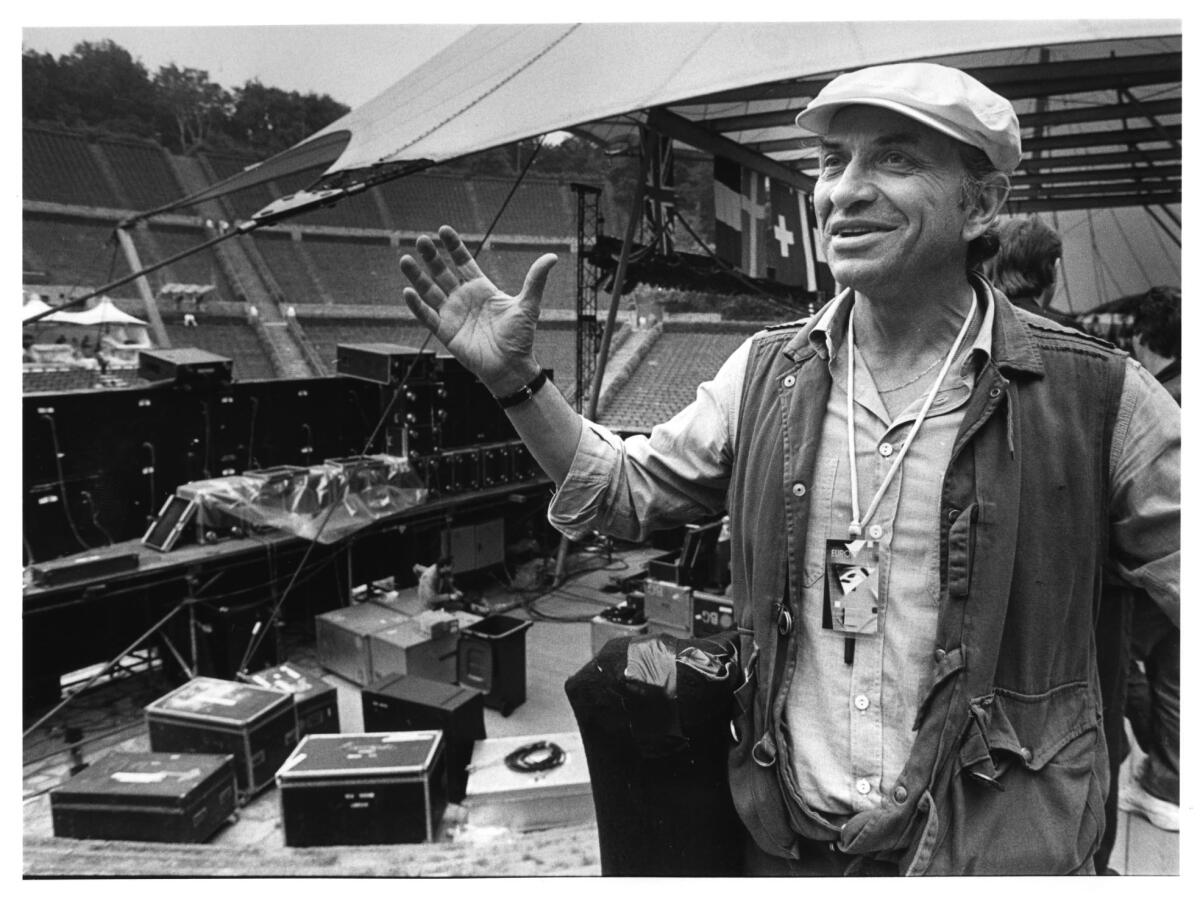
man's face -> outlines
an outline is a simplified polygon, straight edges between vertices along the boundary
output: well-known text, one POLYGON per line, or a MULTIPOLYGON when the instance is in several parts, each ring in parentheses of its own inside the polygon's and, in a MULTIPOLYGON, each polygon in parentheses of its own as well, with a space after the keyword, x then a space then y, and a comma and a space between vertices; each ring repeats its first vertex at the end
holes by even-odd
POLYGON ((909 293, 963 277, 968 238, 968 212, 962 203, 964 169, 956 141, 897 112, 859 104, 838 111, 821 143, 820 172, 814 192, 814 204, 828 263, 837 281, 869 296, 909 293))

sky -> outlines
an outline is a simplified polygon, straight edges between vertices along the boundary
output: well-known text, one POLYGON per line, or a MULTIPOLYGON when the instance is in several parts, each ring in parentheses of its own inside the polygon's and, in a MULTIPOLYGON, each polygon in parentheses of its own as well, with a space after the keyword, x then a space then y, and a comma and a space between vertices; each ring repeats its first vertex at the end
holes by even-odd
POLYGON ((280 25, 260 26, 238 25, 176 26, 91 26, 23 27, 22 48, 59 56, 68 54, 82 41, 98 42, 110 39, 125 49, 153 75, 162 66, 170 64, 208 71, 209 79, 229 90, 256 79, 266 86, 303 93, 326 94, 351 108, 369 99, 466 32, 470 26, 449 24, 369 25, 280 25))
MULTIPOLYGON (((273 7, 268 15, 241 0, 206 0, 205 4, 177 5, 137 0, 103 6, 71 0, 59 0, 43 9, 20 10, 21 47, 59 56, 70 53, 78 42, 111 39, 126 49, 152 73, 167 63, 207 71, 211 80, 230 90, 252 79, 283 90, 326 94, 352 108, 374 96, 479 22, 614 21, 646 21, 650 9, 643 0, 607 0, 603 6, 582 7, 542 0, 509 0, 500 9, 471 1, 425 9, 413 5, 360 0, 347 10, 331 5, 283 13, 273 7)), ((1045 17, 1045 0, 1006 0, 1002 10, 983 6, 966 15, 962 4, 933 0, 909 0, 903 7, 874 0, 857 0, 853 7, 838 8, 836 19, 1045 17)), ((768 21, 830 18, 821 7, 804 9, 794 2, 763 0, 737 7, 715 0, 688 0, 664 14, 655 8, 649 21, 707 21, 729 19, 768 21)), ((1130 15, 1131 9, 1112 0, 1056 0, 1055 16, 1095 18, 1130 15)), ((1181 4, 1168 0, 1141 0, 1138 16, 1178 16, 1181 4)))

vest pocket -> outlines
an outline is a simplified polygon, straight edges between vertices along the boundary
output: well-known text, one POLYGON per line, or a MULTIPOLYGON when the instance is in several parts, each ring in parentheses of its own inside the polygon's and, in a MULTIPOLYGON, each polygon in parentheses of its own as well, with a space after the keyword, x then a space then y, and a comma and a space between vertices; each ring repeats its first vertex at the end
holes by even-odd
POLYGON ((1038 696, 1001 690, 970 701, 971 716, 961 741, 958 756, 946 769, 954 773, 938 815, 946 836, 929 861, 928 873, 996 874, 1063 874, 1075 872, 1092 857, 1104 829, 1103 801, 1108 785, 1106 757, 1096 704, 1086 682, 1063 685, 1038 696))
POLYGON ((778 766, 762 767, 753 760, 753 750, 768 724, 765 714, 765 689, 760 689, 757 666, 759 652, 755 645, 747 664, 743 682, 734 693, 734 704, 731 732, 734 740, 729 759, 729 782, 734 805, 748 831, 763 851, 779 856, 794 856, 796 836, 790 825, 777 773, 778 766))
POLYGON ((965 598, 969 592, 975 541, 975 525, 978 519, 979 509, 977 504, 971 504, 954 518, 949 527, 947 570, 947 588, 951 597, 965 598))

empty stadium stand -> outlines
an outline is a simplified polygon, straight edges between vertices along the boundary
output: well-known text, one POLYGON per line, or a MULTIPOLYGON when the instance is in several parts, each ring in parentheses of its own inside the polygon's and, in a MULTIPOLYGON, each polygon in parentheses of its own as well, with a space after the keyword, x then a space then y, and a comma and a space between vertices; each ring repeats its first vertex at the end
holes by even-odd
POLYGON ((74 205, 113 208, 121 207, 115 188, 109 182, 93 155, 91 145, 83 135, 27 126, 24 130, 23 155, 23 196, 27 199, 74 205))
POLYGON ((118 192, 124 206, 136 211, 146 211, 174 201, 184 193, 171 168, 167 152, 158 145, 143 141, 104 139, 96 144, 117 183, 118 192))
MULTIPOLYGON (((513 180, 430 170, 402 178, 273 227, 262 228, 235 240, 254 254, 236 267, 257 269, 261 282, 235 272, 224 246, 197 252, 150 273, 146 279, 173 345, 198 347, 233 358, 235 381, 280 377, 278 350, 264 346, 264 336, 277 337, 286 308, 293 307, 320 363, 332 372, 337 342, 389 340, 419 347, 426 335, 401 308, 398 255, 412 250, 416 235, 453 223, 473 246, 488 234, 478 260, 503 291, 518 293, 531 262, 549 250, 560 258, 550 277, 544 305, 558 313, 542 322, 538 354, 570 399, 575 381, 576 198, 567 179, 526 178, 511 195, 513 180), (213 285, 198 310, 156 295, 166 283, 213 285), (252 305, 260 312, 258 330, 246 316, 252 305), (196 315, 196 326, 184 326, 184 313, 196 315)), ((114 229, 128 215, 154 210, 186 195, 200 173, 212 182, 241 171, 256 162, 238 154, 208 151, 186 164, 152 142, 29 126, 24 129, 23 265, 27 283, 62 287, 101 288, 131 271, 114 229)), ((320 173, 315 169, 245 190, 204 209, 186 208, 145 218, 129 231, 143 267, 198 246, 211 236, 215 218, 239 222, 278 198, 311 184, 320 173)), ((26 389, 101 386, 97 370, 62 368, 27 377, 26 389)), ((147 317, 146 301, 131 282, 107 293, 129 312, 147 317)), ((107 375, 105 383, 136 378, 107 375)))
POLYGON ((383 184, 378 187, 396 229, 413 233, 423 232, 432 233, 443 223, 453 224, 464 233, 481 234, 486 227, 483 217, 477 210, 472 191, 472 183, 459 177, 429 172, 418 174, 383 184))
POLYGON ((37 258, 46 276, 45 282, 68 286, 100 286, 130 271, 116 244, 112 223, 71 215, 35 215, 27 212, 23 219, 23 243, 27 250, 26 258, 37 258))
POLYGON ((313 261, 320 279, 335 304, 380 305, 398 301, 398 291, 403 281, 398 265, 399 255, 386 238, 370 240, 339 237, 306 236, 302 241, 303 250, 313 261))
POLYGON ((162 312, 162 318, 174 345, 180 347, 193 347, 233 360, 232 377, 236 381, 272 379, 276 377, 267 353, 254 328, 246 319, 203 312, 194 315, 195 324, 184 325, 184 313, 167 309, 162 312))
POLYGON ((630 377, 616 397, 599 415, 603 423, 614 428, 631 431, 647 431, 654 425, 669 418, 693 401, 699 384, 713 376, 727 357, 760 326, 733 322, 701 323, 681 321, 666 321, 661 336, 630 377))

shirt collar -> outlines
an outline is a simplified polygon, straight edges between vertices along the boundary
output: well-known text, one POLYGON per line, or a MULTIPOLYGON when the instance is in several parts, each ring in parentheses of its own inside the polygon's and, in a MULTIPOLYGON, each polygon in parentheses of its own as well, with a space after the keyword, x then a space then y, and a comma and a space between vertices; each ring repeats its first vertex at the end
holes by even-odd
MULTIPOLYGON (((808 343, 816 354, 827 361, 831 361, 842 344, 853 305, 852 290, 846 289, 835 297, 826 307, 817 314, 808 335, 808 343)), ((991 286, 986 280, 976 279, 972 275, 972 284, 982 312, 980 324, 964 362, 964 373, 972 363, 981 368, 992 355, 992 338, 996 308, 991 286)))

